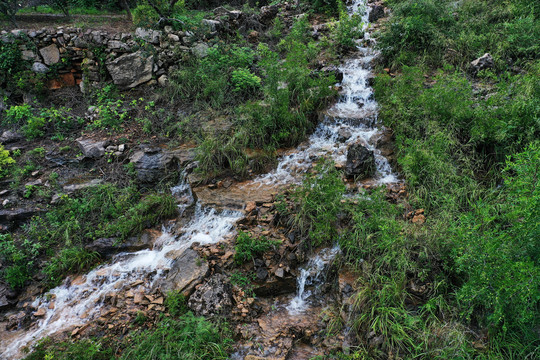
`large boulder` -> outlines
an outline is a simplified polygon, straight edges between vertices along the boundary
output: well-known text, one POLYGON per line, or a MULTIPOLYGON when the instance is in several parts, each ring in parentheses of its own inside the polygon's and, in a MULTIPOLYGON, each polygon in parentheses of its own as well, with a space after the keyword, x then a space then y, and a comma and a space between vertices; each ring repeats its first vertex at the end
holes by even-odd
POLYGON ((105 148, 109 141, 98 141, 93 139, 87 138, 78 138, 76 141, 84 157, 92 159, 98 159, 105 155, 105 148))
POLYGON ((197 285, 201 283, 203 279, 207 276, 209 269, 208 263, 201 258, 195 250, 189 248, 178 253, 174 252, 167 254, 167 257, 172 257, 174 260, 166 277, 159 285, 161 292, 166 293, 172 291, 178 291, 186 295, 191 294, 197 285))
POLYGON ((163 178, 168 171, 175 168, 175 159, 173 155, 158 148, 151 148, 138 151, 135 152, 130 158, 131 163, 133 163, 136 171, 138 180, 143 183, 151 183, 156 182, 163 178))
POLYGON ((110 61, 106 64, 107 69, 113 80, 114 84, 118 86, 121 89, 126 89, 135 87, 152 79, 154 63, 153 56, 141 50, 134 53, 122 55, 114 60, 110 61))
POLYGON ((215 274, 208 281, 197 289, 190 298, 187 305, 198 315, 203 316, 226 315, 230 314, 233 306, 232 287, 225 276, 221 274, 215 274))
POLYGON ((143 183, 152 183, 161 180, 170 170, 178 170, 179 166, 184 167, 189 163, 193 161, 195 156, 195 151, 192 149, 180 149, 169 151, 162 150, 161 148, 154 148, 150 147, 135 151, 130 158, 131 163, 133 163, 136 171, 138 180, 143 183))
POLYGON ((366 147, 358 143, 349 146, 347 154, 347 159, 345 167, 345 175, 348 177, 353 177, 359 179, 364 179, 373 175, 376 169, 375 160, 373 151, 368 150, 366 147))
POLYGON ((471 67, 475 73, 476 73, 482 70, 492 68, 494 65, 494 61, 492 57, 488 52, 481 57, 471 62, 471 67))
POLYGON ((58 47, 54 44, 52 44, 39 50, 40 53, 46 65, 50 65, 58 63, 60 60, 60 53, 58 47))

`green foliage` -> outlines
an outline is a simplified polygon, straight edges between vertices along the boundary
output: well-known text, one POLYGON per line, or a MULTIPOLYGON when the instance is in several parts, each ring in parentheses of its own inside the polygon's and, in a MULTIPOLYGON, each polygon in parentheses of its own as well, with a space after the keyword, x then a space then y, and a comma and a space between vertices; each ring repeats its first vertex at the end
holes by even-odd
POLYGON ((339 0, 308 0, 307 2, 311 4, 314 10, 321 13, 333 14, 337 14, 339 10, 339 0))
POLYGON ((228 338, 228 333, 225 326, 217 326, 201 317, 196 317, 189 311, 177 320, 169 319, 164 319, 160 321, 155 329, 142 331, 131 336, 132 345, 123 352, 121 359, 140 360, 151 360, 181 358, 186 359, 209 360, 228 359, 228 353, 233 342, 228 338))
POLYGON ((241 231, 236 238, 235 252, 234 259, 237 264, 242 264, 249 260, 252 260, 259 256, 263 254, 267 251, 278 246, 281 242, 280 241, 268 239, 264 236, 262 236, 256 239, 252 237, 247 233, 241 231))
POLYGON ((6 110, 3 123, 2 125, 22 125, 27 121, 34 117, 31 105, 27 104, 21 105, 15 105, 6 110))
POLYGON ((12 38, 11 41, 0 41, 0 85, 5 88, 13 86, 16 81, 18 73, 24 70, 25 63, 22 59, 22 54, 17 42, 12 38))
POLYGON ((234 87, 234 91, 248 93, 255 90, 260 87, 261 82, 261 78, 255 75, 246 69, 239 69, 233 71, 231 75, 231 81, 234 87))
POLYGON ((99 260, 98 254, 84 250, 84 245, 98 238, 117 238, 119 242, 130 236, 136 235, 146 228, 156 224, 162 219, 173 217, 177 213, 175 202, 171 195, 154 193, 143 195, 132 187, 121 189, 111 185, 101 185, 83 191, 74 197, 63 195, 59 205, 40 217, 34 217, 26 227, 25 237, 17 242, 5 240, 5 257, 11 259, 12 269, 3 275, 14 286, 20 286, 35 272, 42 270, 48 285, 53 286, 57 284, 69 273, 87 270, 99 260), (49 260, 40 267, 27 265, 36 259, 38 255, 48 256, 49 260))
POLYGON ((206 57, 201 59, 193 57, 171 77, 171 86, 177 96, 183 100, 187 100, 205 103, 215 108, 236 103, 238 98, 235 94, 235 90, 245 96, 255 95, 260 82, 259 78, 250 70, 255 58, 255 54, 250 48, 233 45, 217 45, 210 48, 206 57))
POLYGON ((147 4, 140 4, 132 11, 133 21, 134 25, 138 27, 151 27, 155 25, 159 20, 159 16, 155 10, 151 6, 147 4))
POLYGON ((540 289, 535 284, 540 283, 540 144, 536 142, 507 162, 504 174, 504 185, 494 199, 486 198, 474 205, 473 211, 462 215, 458 226, 454 228, 455 253, 457 269, 466 277, 466 281, 457 295, 468 317, 475 316, 492 328, 502 328, 503 333, 512 330, 533 329, 540 321, 538 314, 540 303, 540 289))
POLYGON ((96 252, 91 252, 77 246, 69 247, 64 248, 47 263, 43 271, 48 281, 51 286, 58 285, 60 281, 64 278, 66 274, 77 273, 88 270, 94 265, 95 265, 100 258, 99 254, 96 252))
POLYGON ((337 228, 338 215, 342 209, 341 201, 345 190, 341 175, 330 162, 324 162, 317 165, 314 172, 306 175, 302 186, 298 187, 292 195, 293 204, 293 209, 288 210, 283 214, 289 216, 289 221, 295 230, 299 231, 301 236, 309 239, 309 244, 314 247, 322 245, 333 245, 337 240, 338 233, 337 228))
MULTIPOLYGON (((537 20, 539 8, 537 3, 522 0, 511 2, 484 0, 467 0, 456 3, 449 0, 442 1, 424 0, 397 0, 393 2, 393 14, 391 21, 380 35, 379 44, 388 63, 396 65, 403 64, 410 65, 419 58, 433 65, 444 59, 456 65, 465 66, 476 57, 489 51, 497 60, 524 63, 530 60, 538 59, 538 44, 536 40, 540 35, 540 25, 537 20)), ((503 68, 501 61, 498 67, 503 68)))
POLYGON ((13 288, 22 288, 31 277, 31 270, 42 246, 38 243, 34 243, 26 240, 19 246, 16 245, 11 235, 7 234, 0 234, 0 260, 3 265, 2 271, 0 273, 6 282, 13 288))
POLYGON ((207 137, 201 142, 197 148, 196 159, 199 163, 198 170, 209 176, 214 176, 221 173, 225 170, 231 171, 233 174, 237 174, 243 176, 246 174, 248 161, 246 156, 243 151, 245 144, 245 138, 243 138, 241 133, 237 132, 232 136, 227 138, 223 137, 207 137))
POLYGON ((183 315, 188 312, 187 301, 186 297, 182 293, 178 291, 170 291, 166 296, 165 301, 165 305, 170 315, 174 317, 178 317, 183 315))
POLYGON ((4 145, 0 144, 0 178, 1 178, 7 175, 8 173, 9 168, 15 163, 15 160, 10 156, 9 151, 4 149, 4 145))
POLYGON ((252 272, 248 274, 244 274, 239 271, 234 271, 230 277, 230 283, 235 286, 237 286, 245 293, 244 298, 254 298, 255 294, 253 288, 253 282, 257 276, 252 272))
POLYGON ((339 51, 345 51, 354 50, 357 45, 355 40, 361 39, 363 35, 361 30, 362 26, 362 22, 360 14, 357 13, 349 15, 345 6, 340 0, 339 2, 339 20, 336 25, 332 30, 332 37, 339 51))
POLYGON ((104 348, 102 342, 91 339, 85 339, 75 342, 67 341, 55 344, 51 338, 43 338, 37 345, 29 355, 24 358, 26 360, 109 360, 113 358, 113 350, 111 349, 104 348))

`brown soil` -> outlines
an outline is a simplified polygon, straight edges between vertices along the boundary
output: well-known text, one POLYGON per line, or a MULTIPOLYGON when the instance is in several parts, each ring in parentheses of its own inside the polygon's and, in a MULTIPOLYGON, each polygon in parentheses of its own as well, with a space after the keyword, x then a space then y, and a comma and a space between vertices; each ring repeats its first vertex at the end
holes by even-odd
POLYGON ((49 28, 61 26, 71 27, 96 28, 109 32, 131 32, 134 24, 123 15, 72 15, 68 20, 65 16, 56 14, 22 14, 16 16, 17 28, 10 22, 4 19, 0 21, 0 29, 3 30, 23 29, 36 30, 44 28, 49 28))

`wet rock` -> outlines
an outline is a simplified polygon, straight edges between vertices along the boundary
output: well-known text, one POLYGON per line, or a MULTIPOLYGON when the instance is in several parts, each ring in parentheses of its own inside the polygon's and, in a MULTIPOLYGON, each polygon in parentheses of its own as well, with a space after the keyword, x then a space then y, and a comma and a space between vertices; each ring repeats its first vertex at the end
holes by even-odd
POLYGON ((32 314, 36 317, 41 317, 45 316, 46 312, 47 312, 45 308, 41 307, 43 308, 40 308, 35 312, 32 314))
POLYGON ((471 62, 471 67, 474 73, 476 73, 482 70, 492 68, 494 65, 494 61, 492 57, 488 52, 481 57, 471 62))
POLYGON ((143 233, 139 236, 130 238, 122 242, 122 241, 117 238, 100 238, 85 246, 85 250, 98 252, 102 256, 109 257, 119 252, 133 252, 145 249, 148 249, 151 245, 152 239, 148 233, 143 233))
POLYGON ((369 14, 368 21, 371 23, 375 22, 381 18, 383 18, 385 15, 384 11, 384 7, 380 5, 373 5, 372 7, 371 5, 371 10, 369 14))
POLYGON ((97 141, 93 139, 85 138, 80 138, 76 140, 76 141, 83 154, 85 158, 98 159, 102 157, 105 153, 105 148, 107 145, 108 141, 97 141))
POLYGON ((154 60, 153 56, 141 50, 137 51, 138 52, 123 55, 114 60, 107 63, 106 66, 112 78, 115 85, 122 89, 128 89, 149 81, 151 80, 154 66, 154 60))
POLYGON ((376 169, 374 153, 362 145, 357 143, 349 146, 347 154, 347 158, 345 168, 345 175, 348 177, 352 177, 360 179, 364 179, 373 175, 376 169))
POLYGON ((206 316, 221 315, 228 316, 231 312, 233 304, 232 288, 226 277, 221 274, 216 274, 209 279, 209 281, 204 284, 195 291, 188 301, 188 306, 198 315, 206 316))
POLYGON ((4 131, 0 137, 0 143, 6 144, 11 143, 21 140, 25 138, 20 134, 9 130, 6 131, 4 131))
POLYGON ((338 136, 337 139, 338 142, 345 142, 352 137, 352 132, 345 128, 340 128, 337 133, 338 136))
POLYGON ((33 208, 17 208, 19 209, 5 210, 0 210, 0 223, 9 222, 19 223, 29 219, 44 210, 33 208))
POLYGON ((154 149, 148 149, 137 151, 130 157, 130 161, 134 164, 138 180, 144 183, 150 183, 158 181, 164 177, 169 170, 177 168, 178 167, 174 166, 176 157, 169 152, 165 152, 158 148, 154 149))
POLYGON ((58 63, 60 60, 60 53, 58 47, 54 44, 52 44, 39 50, 40 53, 46 65, 50 65, 58 63))
POLYGON ((3 309, 13 305, 16 303, 16 299, 17 293, 13 290, 12 290, 10 286, 2 282, 0 282, 0 309, 3 309))
POLYGON ((191 249, 187 249, 178 253, 167 254, 168 257, 173 257, 173 263, 166 278, 159 285, 163 294, 173 290, 179 291, 188 296, 194 289, 207 275, 209 268, 207 262, 202 260, 196 251, 191 249))
POLYGON ((44 64, 40 62, 34 62, 32 66, 32 71, 36 73, 40 73, 43 74, 48 72, 49 70, 49 68, 44 64))

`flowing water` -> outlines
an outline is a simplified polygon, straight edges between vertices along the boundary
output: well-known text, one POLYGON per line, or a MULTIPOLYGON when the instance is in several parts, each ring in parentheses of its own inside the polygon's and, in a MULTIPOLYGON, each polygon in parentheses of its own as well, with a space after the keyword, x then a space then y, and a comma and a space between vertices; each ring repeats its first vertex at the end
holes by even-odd
POLYGON ((356 14, 362 12, 364 38, 357 41, 357 52, 339 68, 343 75, 340 96, 336 104, 327 110, 324 120, 320 122, 306 144, 302 145, 292 153, 283 157, 275 170, 255 180, 264 185, 300 183, 303 175, 312 165, 313 160, 323 157, 331 159, 337 164, 344 165, 348 146, 358 142, 374 152, 376 164, 376 170, 375 181, 380 184, 397 183, 398 179, 392 170, 388 161, 376 147, 376 142, 383 132, 378 123, 378 108, 369 80, 372 75, 371 64, 377 53, 370 45, 375 41, 369 37, 368 28, 369 7, 365 6, 366 0, 355 0, 348 7, 349 14, 356 14), (342 133, 351 133, 349 139, 343 139, 342 133))
MULTIPOLYGON (((40 297, 32 304, 35 308, 46 309, 45 316, 30 329, 14 338, 0 340, 0 348, 3 352, 3 358, 15 359, 21 356, 20 349, 45 336, 85 324, 98 317, 104 305, 104 298, 111 292, 116 292, 142 279, 147 279, 150 286, 158 282, 173 260, 167 255, 189 247, 194 242, 205 244, 218 242, 235 231, 235 222, 241 218, 241 213, 228 210, 218 212, 211 208, 204 208, 196 202, 194 213, 180 236, 173 236, 167 228, 155 242, 152 249, 118 254, 108 263, 93 270, 77 281, 67 281, 62 285, 50 291, 47 296, 40 297), (48 308, 54 300, 54 308, 48 308)), ((371 74, 371 61, 378 54, 368 45, 374 43, 367 30, 369 10, 365 0, 355 0, 347 7, 350 13, 362 13, 364 38, 358 40, 357 52, 339 68, 344 75, 339 100, 328 110, 324 119, 318 126, 307 142, 282 158, 275 170, 253 181, 261 186, 298 184, 302 179, 302 174, 309 170, 315 159, 322 157, 330 158, 337 164, 345 164, 348 145, 359 142, 375 153, 377 171, 374 180, 380 184, 399 182, 387 160, 376 147, 376 142, 382 132, 378 122, 377 107, 369 81, 371 74), (348 132, 351 137, 342 135, 348 132)), ((336 248, 324 249, 304 266, 297 281, 297 295, 284 305, 280 314, 294 318, 310 317, 310 297, 313 291, 306 288, 324 281, 324 270, 340 250, 336 248)), ((195 202, 189 184, 183 182, 170 190, 179 202, 179 210, 182 217, 195 202)))
MULTIPOLYGON (((45 296, 36 299, 32 305, 36 309, 46 309, 46 313, 33 328, 7 344, 0 343, 3 354, 3 359, 14 359, 21 356, 20 349, 43 337, 78 326, 82 325, 99 317, 104 306, 104 300, 111 293, 118 292, 142 279, 146 280, 147 288, 151 289, 161 279, 164 272, 169 269, 174 259, 168 255, 185 249, 195 242, 206 244, 218 242, 233 232, 236 221, 241 218, 241 213, 228 210, 219 213, 211 208, 203 208, 196 203, 194 215, 184 228, 182 235, 177 237, 171 234, 169 230, 164 228, 162 234, 155 241, 152 248, 131 253, 121 253, 114 256, 110 263, 101 266, 93 270, 83 277, 74 281, 67 280, 63 285, 53 289, 45 296), (49 309, 50 304, 54 302, 54 308, 49 309)), ((179 196, 186 201, 178 207, 181 213, 194 202, 189 186, 183 183, 171 189, 174 196, 179 196)))
POLYGON ((312 290, 306 290, 306 286, 315 286, 325 281, 325 271, 331 262, 340 251, 339 247, 322 249, 316 256, 309 260, 306 266, 301 269, 300 275, 297 279, 297 294, 286 307, 290 315, 297 315, 303 313, 308 309, 309 305, 308 299, 310 298, 313 292, 312 290))

